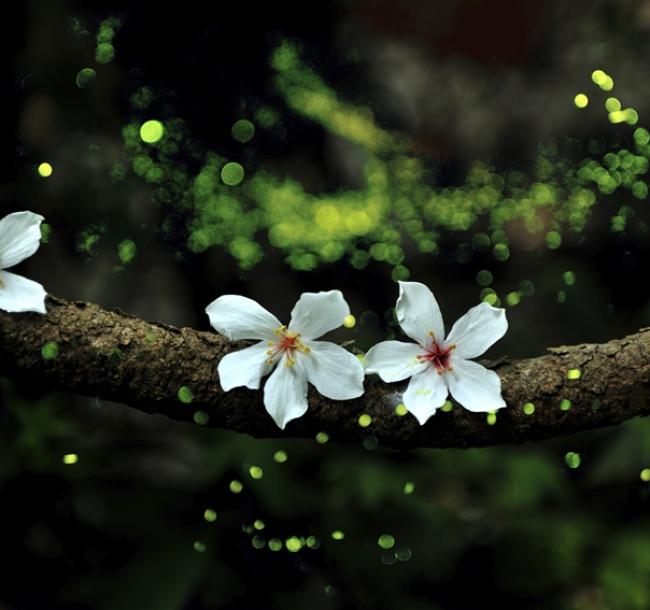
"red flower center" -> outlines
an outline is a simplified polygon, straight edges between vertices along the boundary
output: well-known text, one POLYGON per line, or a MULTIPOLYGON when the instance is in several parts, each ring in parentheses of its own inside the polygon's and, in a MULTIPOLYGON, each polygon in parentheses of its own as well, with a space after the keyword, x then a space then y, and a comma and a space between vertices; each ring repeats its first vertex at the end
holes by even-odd
POLYGON ((451 353, 456 346, 454 343, 447 346, 442 345, 433 340, 432 344, 428 347, 424 347, 425 353, 418 356, 418 359, 428 362, 435 367, 439 374, 452 370, 450 361, 451 353))

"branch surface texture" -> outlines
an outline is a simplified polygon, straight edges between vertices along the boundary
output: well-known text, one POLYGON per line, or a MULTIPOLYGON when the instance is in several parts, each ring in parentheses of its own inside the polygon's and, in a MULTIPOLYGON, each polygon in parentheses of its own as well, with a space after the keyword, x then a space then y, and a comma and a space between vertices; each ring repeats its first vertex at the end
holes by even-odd
POLYGON ((0 375, 27 380, 40 386, 119 402, 149 413, 163 414, 173 419, 192 422, 198 409, 210 417, 205 425, 246 433, 256 437, 312 437, 324 431, 333 439, 358 442, 371 435, 383 446, 405 449, 421 447, 438 448, 481 446, 539 440, 603 426, 617 424, 634 416, 650 415, 650 328, 601 345, 587 344, 551 348, 545 356, 491 365, 502 379, 503 396, 509 407, 498 412, 495 424, 489 425, 485 413, 470 413, 457 405, 449 412, 438 411, 423 427, 410 415, 400 416, 394 412, 407 383, 385 384, 373 375, 366 378, 366 393, 358 399, 338 402, 322 397, 310 388, 309 409, 305 416, 288 424, 285 431, 278 429, 263 407, 261 391, 236 389, 224 394, 218 381, 217 366, 222 356, 247 344, 231 342, 217 334, 147 322, 119 311, 108 311, 96 305, 48 297, 47 315, 0 313, 0 375), (359 426, 359 415, 368 414, 373 420, 368 427, 359 426))

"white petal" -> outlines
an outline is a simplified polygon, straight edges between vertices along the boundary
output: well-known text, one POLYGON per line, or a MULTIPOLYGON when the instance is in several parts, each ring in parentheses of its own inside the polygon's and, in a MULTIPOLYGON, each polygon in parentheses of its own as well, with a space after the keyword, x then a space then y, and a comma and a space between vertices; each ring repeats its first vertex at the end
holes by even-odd
POLYGON ((508 325, 504 309, 496 308, 484 302, 472 308, 463 316, 456 321, 445 342, 449 344, 456 344, 455 355, 461 358, 474 358, 482 354, 506 333, 508 325))
POLYGON ((286 356, 283 356, 278 365, 267 381, 264 388, 264 402, 266 409, 279 427, 283 430, 289 421, 301 417, 308 409, 307 392, 307 378, 303 370, 297 365, 286 367, 286 356))
POLYGON ((335 400, 346 400, 361 396, 364 391, 363 385, 364 371, 362 364, 352 353, 333 343, 320 341, 311 341, 307 343, 311 353, 299 355, 301 365, 305 371, 309 382, 316 387, 317 391, 322 395, 335 400))
POLYGON ((430 344, 431 338, 429 333, 433 333, 436 339, 441 342, 444 338, 444 324, 438 304, 431 290, 423 284, 416 282, 405 282, 399 281, 400 291, 396 306, 396 313, 398 321, 403 331, 410 337, 422 345, 430 344))
POLYGON ((468 410, 475 412, 486 412, 498 409, 507 406, 501 395, 501 384, 500 379, 496 372, 490 370, 475 362, 458 358, 453 361, 453 370, 445 374, 450 391, 454 399, 468 410))
POLYGON ((428 369, 412 377, 409 383, 408 387, 403 396, 403 402, 406 407, 417 419, 422 426, 446 400, 448 395, 448 389, 443 375, 438 374, 436 370, 432 368, 428 369))
POLYGON ((267 363, 269 357, 266 353, 270 347, 263 341, 252 346, 226 355, 219 361, 218 372, 221 385, 226 392, 233 388, 243 386, 252 389, 259 389, 261 378, 270 372, 273 367, 267 363))
POLYGON ((315 339, 334 329, 342 326, 344 318, 350 314, 350 309, 342 294, 338 289, 324 292, 312 293, 303 293, 295 305, 291 313, 290 330, 300 333, 306 339, 315 339))
POLYGON ((34 312, 46 314, 45 301, 46 293, 42 285, 21 276, 5 271, 0 271, 0 309, 9 312, 34 312))
POLYGON ((0 269, 6 269, 19 263, 36 252, 40 244, 41 233, 40 226, 44 218, 31 212, 24 211, 6 215, 0 222, 0 269))
POLYGON ((430 365, 426 362, 422 362, 416 358, 424 352, 420 346, 414 343, 395 341, 386 341, 373 346, 367 353, 365 357, 367 365, 366 373, 377 373, 384 382, 393 382, 403 380, 424 370, 430 365))
POLYGON ((231 340, 251 339, 264 340, 278 339, 274 332, 281 324, 276 317, 265 309, 254 300, 238 295, 225 295, 218 298, 207 306, 205 311, 209 317, 211 325, 219 332, 231 340))

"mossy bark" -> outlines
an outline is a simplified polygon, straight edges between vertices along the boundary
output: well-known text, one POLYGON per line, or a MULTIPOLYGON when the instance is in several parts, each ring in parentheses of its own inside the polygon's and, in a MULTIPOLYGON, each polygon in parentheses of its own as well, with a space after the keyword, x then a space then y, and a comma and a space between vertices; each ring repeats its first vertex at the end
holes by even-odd
POLYGON ((219 384, 217 366, 222 356, 245 345, 231 342, 217 334, 144 321, 119 311, 107 311, 94 304, 47 298, 48 315, 0 313, 0 375, 26 379, 41 386, 116 401, 147 412, 163 414, 173 419, 192 422, 198 410, 210 416, 205 425, 246 433, 256 437, 313 437, 319 432, 327 432, 332 439, 358 442, 372 435, 380 445, 398 448, 437 447, 469 447, 538 440, 621 422, 635 416, 650 414, 650 329, 601 345, 588 344, 553 348, 544 356, 511 362, 485 363, 499 373, 508 408, 499 410, 495 424, 489 426, 485 413, 470 413, 457 405, 449 412, 440 411, 423 427, 410 415, 399 416, 394 412, 406 384, 385 384, 373 376, 366 379, 366 393, 353 401, 331 401, 310 390, 308 414, 288 424, 285 431, 279 430, 264 409, 261 391, 238 389, 224 394, 219 384), (372 417, 371 425, 362 428, 357 420, 364 413, 372 417), (526 415, 523 406, 527 403, 534 405, 534 412, 526 415), (52 346, 43 350, 48 341, 57 344, 58 350, 52 346))

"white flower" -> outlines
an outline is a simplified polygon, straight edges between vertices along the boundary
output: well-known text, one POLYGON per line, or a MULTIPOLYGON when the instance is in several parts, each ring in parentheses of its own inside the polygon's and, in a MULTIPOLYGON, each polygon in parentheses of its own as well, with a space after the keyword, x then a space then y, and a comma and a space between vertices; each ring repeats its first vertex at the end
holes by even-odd
POLYGON ((4 270, 16 265, 35 253, 39 246, 41 237, 40 228, 43 217, 27 211, 9 214, 0 220, 0 309, 10 312, 29 312, 46 313, 45 304, 46 293, 41 285, 33 281, 4 270))
POLYGON ((479 356, 504 335, 507 330, 505 311, 483 303, 471 309, 455 323, 446 339, 440 309, 432 293, 425 285, 415 282, 400 282, 400 292, 396 307, 397 318, 403 332, 418 343, 388 341, 377 344, 366 353, 367 373, 377 373, 384 382, 394 382, 412 377, 403 396, 404 405, 423 425, 446 400, 449 392, 457 402, 470 411, 479 412, 492 411, 506 406, 501 394, 501 384, 497 374, 470 360, 479 356))
POLYGON ((232 340, 252 339, 260 341, 252 346, 227 355, 219 361, 218 372, 223 391, 242 386, 258 390, 262 378, 277 367, 266 383, 264 390, 264 405, 279 427, 283 429, 288 422, 303 415, 308 408, 307 393, 308 382, 315 386, 319 393, 334 400, 353 399, 363 394, 364 367, 353 354, 333 343, 313 340, 340 326, 350 313, 349 307, 339 290, 326 292, 303 293, 293 309, 288 327, 281 324, 276 317, 252 299, 237 295, 223 295, 206 307, 211 325, 219 332, 232 340))

